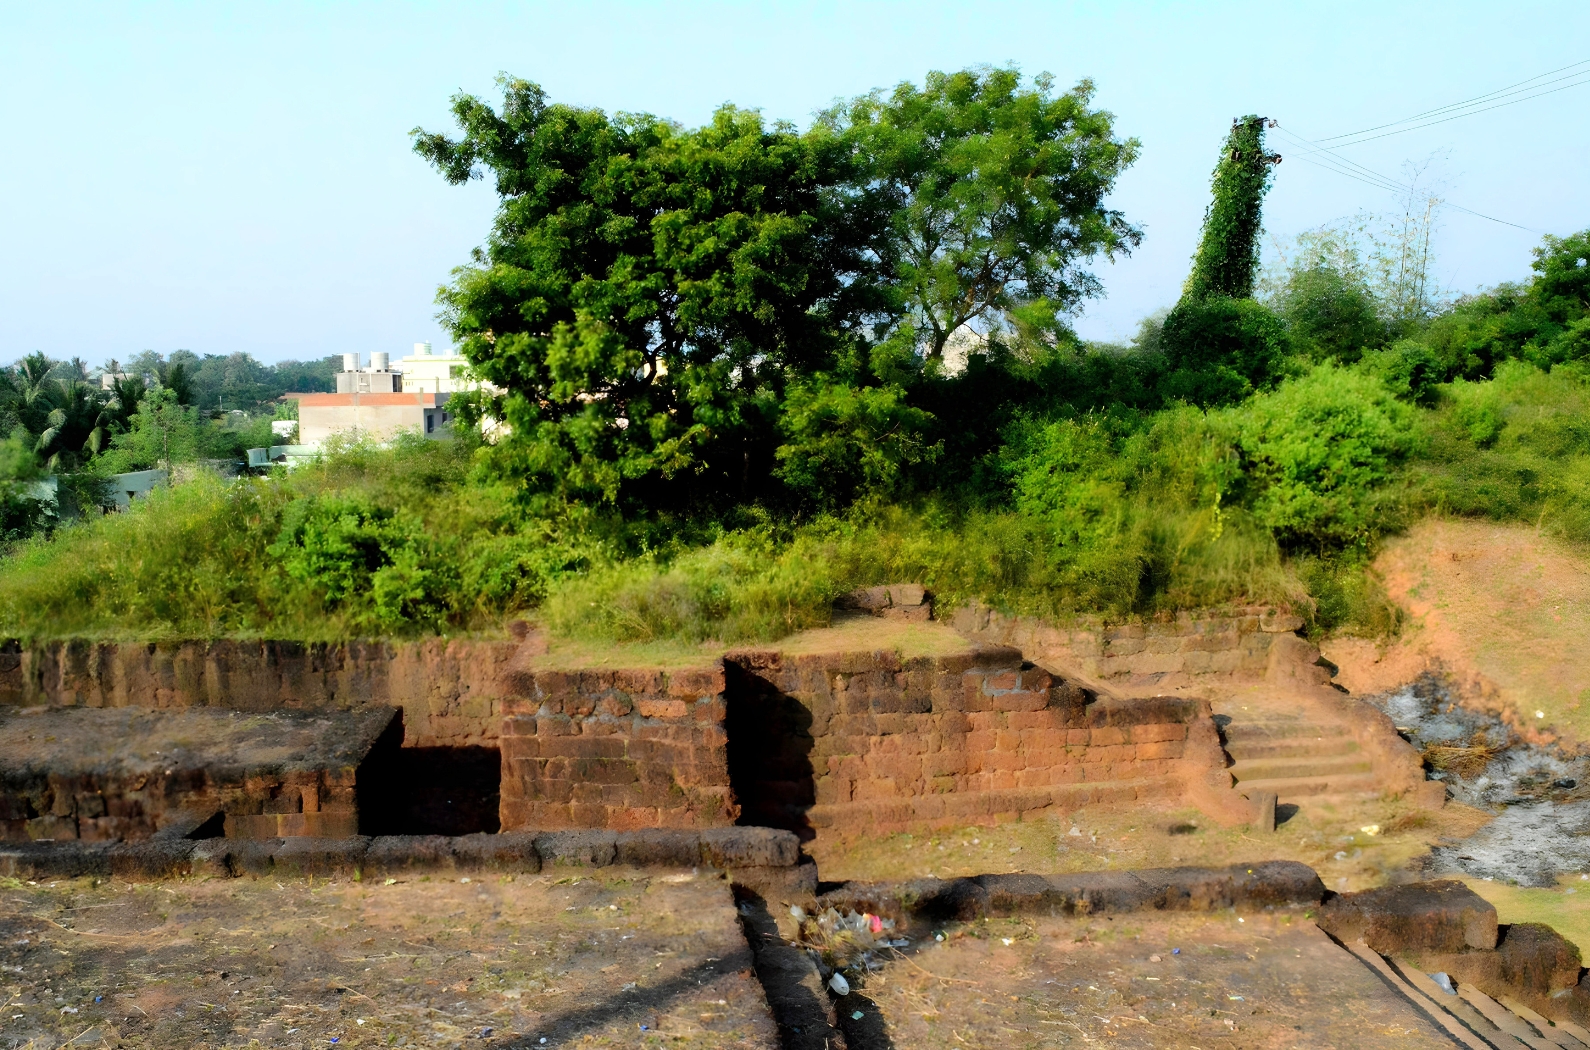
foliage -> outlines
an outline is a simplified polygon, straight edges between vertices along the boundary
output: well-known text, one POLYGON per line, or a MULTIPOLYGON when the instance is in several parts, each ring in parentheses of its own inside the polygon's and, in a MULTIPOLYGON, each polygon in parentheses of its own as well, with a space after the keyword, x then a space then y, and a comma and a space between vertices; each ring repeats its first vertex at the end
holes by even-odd
POLYGON ((780 422, 785 441, 775 452, 779 465, 775 473, 803 503, 828 510, 844 507, 864 496, 884 500, 902 495, 906 469, 933 462, 942 450, 942 444, 929 444, 926 436, 934 417, 906 403, 905 392, 898 385, 854 387, 818 374, 810 380, 790 384, 780 422))
POLYGON ((553 580, 586 565, 601 547, 595 536, 579 533, 571 543, 551 523, 522 521, 504 487, 471 481, 469 447, 418 439, 383 449, 356 443, 333 448, 319 463, 269 477, 225 480, 203 471, 182 485, 158 488, 127 512, 85 519, 23 542, 10 557, 0 578, 0 628, 9 636, 213 637, 228 636, 323 639, 483 629, 543 600, 553 580))
POLYGON ((1276 391, 1223 413, 1234 429, 1241 460, 1241 498, 1258 520, 1284 544, 1322 550, 1352 546, 1367 548, 1380 531, 1397 525, 1396 492, 1392 485, 1397 466, 1414 450, 1412 411, 1374 376, 1326 364, 1281 385, 1276 391))
POLYGON ((1425 420, 1427 450, 1420 464, 1423 504, 1436 511, 1526 522, 1581 544, 1590 542, 1590 369, 1578 363, 1555 367, 1548 373, 1525 361, 1501 363, 1490 382, 1458 381, 1443 389, 1437 410, 1425 420))
POLYGON ((1091 84, 1056 97, 1046 76, 1025 88, 1015 70, 930 74, 923 89, 908 84, 833 107, 803 136, 787 125, 766 126, 757 113, 724 106, 706 127, 688 130, 650 116, 617 115, 552 104, 533 83, 505 79, 502 112, 469 95, 454 98, 461 139, 416 131, 416 149, 454 183, 492 172, 502 201, 490 241, 440 294, 445 320, 481 376, 506 392, 463 405, 468 419, 505 419, 511 432, 489 457, 502 475, 520 482, 532 506, 557 507, 572 501, 618 505, 627 513, 721 513, 734 504, 767 500, 819 508, 900 490, 911 470, 934 462, 929 410, 913 402, 952 335, 971 324, 1063 333, 1060 317, 1098 287, 1080 264, 1135 245, 1139 232, 1101 202, 1138 147, 1114 138, 1111 116, 1089 108, 1091 84))
POLYGON ((1264 119, 1250 115, 1234 122, 1213 177, 1213 198, 1205 218, 1200 244, 1181 299, 1165 319, 1157 341, 1166 358, 1166 373, 1160 385, 1162 397, 1202 405, 1232 403, 1271 383, 1289 349, 1284 325, 1268 308, 1252 299, 1258 266, 1262 202, 1278 158, 1264 151, 1264 119))
POLYGON ((499 447, 503 472, 556 497, 616 501, 621 493, 650 504, 677 503, 695 490, 734 489, 748 459, 761 478, 772 453, 762 434, 781 368, 816 363, 823 348, 822 316, 842 298, 845 274, 861 264, 844 238, 842 212, 830 196, 846 161, 836 144, 801 137, 785 126, 767 127, 757 113, 726 106, 704 127, 690 132, 651 116, 606 114, 548 103, 540 87, 505 78, 502 113, 470 96, 455 97, 453 110, 465 134, 458 140, 417 132, 416 148, 455 184, 491 170, 502 199, 491 240, 440 294, 445 321, 481 377, 507 390, 498 409, 513 431, 499 447))
POLYGON ((1206 214, 1201 239, 1183 295, 1184 300, 1218 296, 1240 299, 1252 298, 1259 265, 1262 201, 1269 187, 1277 157, 1264 150, 1264 119, 1251 115, 1234 121, 1212 179, 1213 199, 1206 214))
POLYGON ((1331 265, 1325 259, 1292 268, 1277 298, 1277 313, 1286 327, 1293 349, 1316 362, 1353 363, 1365 350, 1384 346, 1387 340, 1387 326, 1381 317, 1377 300, 1365 281, 1359 276, 1331 265))
POLYGON ((1234 403, 1265 387, 1281 371, 1290 346, 1284 325, 1266 306, 1254 300, 1212 295, 1199 298, 1186 297, 1166 316, 1160 336, 1167 370, 1159 385, 1162 397, 1203 405, 1234 403))
POLYGON ((968 325, 988 330, 1023 309, 1052 323, 1100 290, 1097 280, 1080 265, 1101 254, 1110 259, 1140 242, 1142 232, 1103 204, 1104 197, 1137 156, 1140 143, 1116 138, 1111 114, 1090 108, 1094 86, 1086 79, 1069 92, 1052 95, 1052 78, 1042 75, 1027 88, 1014 68, 929 73, 921 89, 905 81, 886 97, 880 90, 835 106, 820 117, 819 128, 835 135, 858 160, 853 193, 879 196, 878 206, 886 209, 889 236, 881 243, 888 299, 901 320, 900 335, 909 346, 920 342, 925 359, 940 360, 952 335, 968 325))

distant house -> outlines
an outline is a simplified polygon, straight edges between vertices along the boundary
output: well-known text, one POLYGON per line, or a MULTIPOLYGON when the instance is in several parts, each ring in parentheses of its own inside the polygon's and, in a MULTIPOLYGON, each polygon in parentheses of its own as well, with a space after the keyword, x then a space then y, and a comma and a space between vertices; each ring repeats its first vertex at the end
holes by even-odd
POLYGON ((496 390, 493 386, 472 376, 468 360, 457 353, 434 354, 430 343, 415 343, 413 354, 400 358, 401 388, 404 393, 448 393, 479 389, 496 390))
POLYGON ((298 400, 298 441, 300 445, 319 446, 334 434, 355 431, 376 441, 392 440, 403 429, 415 430, 429 438, 438 439, 451 436, 448 427, 454 417, 446 408, 451 393, 354 393, 317 393, 290 395, 298 400))

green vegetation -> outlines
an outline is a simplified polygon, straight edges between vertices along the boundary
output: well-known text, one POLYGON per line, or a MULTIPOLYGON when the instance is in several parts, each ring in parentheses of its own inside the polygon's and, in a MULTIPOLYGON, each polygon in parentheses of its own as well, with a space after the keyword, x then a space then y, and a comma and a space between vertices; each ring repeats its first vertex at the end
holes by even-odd
POLYGON ((272 444, 270 421, 278 410, 273 400, 288 391, 330 390, 335 359, 307 364, 291 361, 267 368, 243 353, 200 356, 181 350, 167 358, 146 350, 124 367, 114 359, 92 373, 80 358, 59 362, 38 351, 0 372, 0 432, 9 436, 0 460, 0 540, 11 542, 54 528, 62 521, 109 506, 102 482, 112 474, 210 460, 239 460, 247 448, 272 444), (53 499, 37 484, 48 475, 55 477, 53 499))
MULTIPOLYGON (((130 513, 94 518, 31 540, 26 499, 0 504, 15 549, 0 576, 0 631, 25 635, 350 637, 492 630, 508 617, 533 614, 566 638, 673 646, 770 638, 827 621, 834 597, 856 586, 910 579, 930 585, 945 605, 980 599, 1023 614, 1128 618, 1199 606, 1274 602, 1302 611, 1314 630, 1393 631, 1398 618, 1366 569, 1382 537, 1430 510, 1520 520, 1590 543, 1590 233, 1544 242, 1531 281, 1446 303, 1429 291, 1429 206, 1376 235, 1366 222, 1308 233, 1277 269, 1258 273, 1261 202, 1274 170, 1258 117, 1236 121, 1217 164, 1203 238, 1181 302, 1126 347, 1084 344, 1066 321, 1098 287, 1088 263, 1131 250, 1142 234, 1104 201, 1137 152, 1082 83, 1067 93, 1004 69, 972 69, 838 104, 804 132, 728 106, 703 128, 552 104, 535 84, 505 79, 501 110, 466 95, 453 101, 461 138, 416 132, 416 149, 453 183, 492 173, 502 202, 488 242, 439 294, 444 320, 493 393, 467 396, 456 442, 336 446, 310 467, 232 483, 203 478, 158 493, 130 513), (472 425, 489 417, 509 425, 489 444, 472 425)), ((226 430, 193 408, 206 362, 156 362, 95 409, 59 409, 78 431, 16 399, 24 429, 0 446, 0 468, 21 493, 50 455, 82 457, 82 472, 209 456, 226 430)))

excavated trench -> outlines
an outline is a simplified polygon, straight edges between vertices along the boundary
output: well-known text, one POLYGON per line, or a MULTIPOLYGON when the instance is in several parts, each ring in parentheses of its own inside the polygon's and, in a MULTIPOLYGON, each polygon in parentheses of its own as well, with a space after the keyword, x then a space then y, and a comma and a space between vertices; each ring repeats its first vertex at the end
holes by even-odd
POLYGON ((1590 754, 1526 742, 1497 716, 1465 701, 1446 680, 1428 673, 1401 689, 1365 698, 1391 716, 1401 734, 1424 754, 1431 778, 1445 782, 1454 800, 1496 815, 1493 819, 1465 840, 1434 845, 1426 865, 1429 875, 1462 874, 1534 887, 1554 887, 1562 875, 1590 872, 1590 754))

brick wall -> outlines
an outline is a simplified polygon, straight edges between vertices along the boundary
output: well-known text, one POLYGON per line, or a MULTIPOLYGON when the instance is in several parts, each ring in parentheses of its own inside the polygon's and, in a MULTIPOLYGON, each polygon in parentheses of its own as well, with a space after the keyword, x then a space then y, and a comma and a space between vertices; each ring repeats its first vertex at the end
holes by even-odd
POLYGON ((1032 619, 1009 617, 987 607, 974 605, 959 610, 952 619, 956 628, 971 637, 1019 647, 1030 656, 1050 666, 1062 667, 1090 681, 1131 690, 1167 689, 1192 683, 1205 674, 1235 674, 1257 678, 1264 677, 1275 637, 1292 634, 1304 625, 1301 617, 1274 607, 1243 607, 1220 613, 1187 614, 1143 623, 1111 625, 1087 622, 1061 627, 1032 619))
POLYGON ((738 812, 731 795, 728 772, 724 673, 721 664, 707 668, 666 672, 651 670, 520 672, 509 677, 516 695, 505 700, 499 741, 502 763, 500 818, 502 830, 588 828, 626 829, 711 827, 733 824, 738 812))
POLYGON ((262 641, 250 642, 94 643, 79 641, 45 643, 24 647, 13 641, 0 647, 0 705, 166 708, 216 707, 253 712, 280 710, 350 710, 369 705, 403 707, 407 745, 424 747, 494 745, 501 718, 501 684, 504 668, 518 649, 518 642, 432 639, 413 642, 362 642, 320 644, 262 641))
POLYGON ((1207 747, 1188 749, 1189 728, 1200 720, 1212 727, 1206 702, 1182 698, 1104 699, 1022 661, 1019 650, 986 645, 961 655, 902 660, 890 652, 787 657, 776 651, 730 653, 729 751, 738 799, 758 821, 811 837, 823 829, 861 832, 1012 819, 1043 809, 1171 795, 1218 758, 1207 747))

